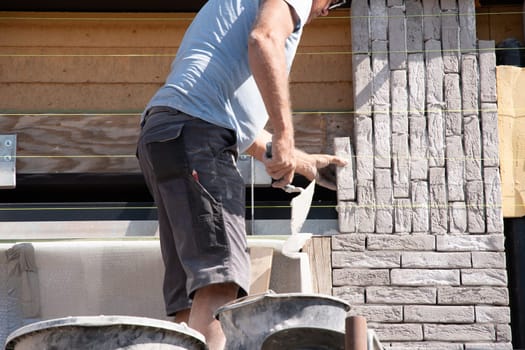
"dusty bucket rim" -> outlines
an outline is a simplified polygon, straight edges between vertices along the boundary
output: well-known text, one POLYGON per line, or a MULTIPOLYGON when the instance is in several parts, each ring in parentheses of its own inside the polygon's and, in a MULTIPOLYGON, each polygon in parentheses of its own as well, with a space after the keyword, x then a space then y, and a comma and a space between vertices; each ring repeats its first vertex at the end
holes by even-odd
POLYGON ((345 336, 345 332, 332 329, 303 326, 299 327, 293 327, 276 330, 265 337, 262 343, 261 350, 277 349, 272 344, 277 341, 280 349, 287 345, 287 349, 301 349, 305 348, 312 349, 319 347, 320 345, 324 345, 323 349, 328 348, 344 348, 345 336), (309 338, 309 335, 312 335, 318 339, 309 338), (299 344, 296 342, 298 337, 301 339, 299 344), (328 344, 324 341, 331 342, 328 344), (325 345, 331 345, 328 347, 325 345))
POLYGON ((9 344, 17 338, 22 336, 52 328, 73 326, 78 327, 102 327, 118 325, 137 326, 152 328, 158 328, 181 333, 198 341, 205 345, 205 338, 201 333, 189 327, 185 324, 181 324, 163 320, 144 317, 125 316, 113 315, 101 315, 99 316, 70 316, 61 318, 45 320, 33 323, 20 327, 8 335, 5 342, 5 349, 9 349, 9 344))
POLYGON ((242 307, 248 305, 252 304, 259 301, 267 298, 274 299, 281 299, 281 300, 302 298, 306 299, 309 298, 313 298, 322 300, 326 300, 337 303, 344 307, 346 312, 350 311, 351 307, 349 303, 340 298, 324 294, 308 293, 295 292, 293 293, 276 293, 270 289, 269 291, 261 294, 250 295, 240 298, 234 300, 218 308, 214 313, 214 317, 218 318, 221 313, 242 307))

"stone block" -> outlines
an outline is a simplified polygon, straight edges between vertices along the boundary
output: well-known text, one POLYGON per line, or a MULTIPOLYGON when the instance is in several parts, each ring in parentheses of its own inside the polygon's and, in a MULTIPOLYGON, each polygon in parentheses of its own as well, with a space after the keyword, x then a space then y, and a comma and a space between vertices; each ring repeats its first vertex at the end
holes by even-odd
POLYGON ((413 116, 409 119, 410 125, 410 137, 409 135, 410 145, 411 159, 410 176, 411 180, 428 180, 428 160, 427 156, 428 148, 427 119, 425 117, 413 116))
POLYGON ((445 123, 442 109, 441 108, 429 106, 427 115, 429 146, 429 166, 434 167, 441 167, 445 166, 445 123))
POLYGON ((435 342, 431 342, 426 341, 422 342, 404 342, 400 343, 392 342, 389 347, 385 347, 385 350, 464 350, 463 344, 457 343, 435 342))
POLYGON ((391 75, 390 82, 391 80, 391 90, 390 94, 391 98, 392 120, 392 132, 397 133, 403 133, 408 134, 408 97, 407 74, 407 70, 395 70, 390 73, 391 75))
POLYGON ((438 236, 436 237, 437 251, 483 251, 500 252, 504 251, 504 237, 502 234, 498 235, 450 235, 438 236))
POLYGON ((460 44, 462 53, 475 52, 476 48, 476 16, 475 1, 458 1, 459 16, 460 24, 460 44))
POLYGON ((382 251, 360 252, 354 252, 350 253, 342 251, 336 251, 332 253, 332 268, 373 268, 371 269, 379 268, 399 268, 401 265, 401 253, 392 251, 382 251))
POLYGON ((502 199, 502 195, 501 182, 499 168, 484 168, 484 177, 485 199, 487 232, 492 233, 502 233, 504 229, 503 222, 502 199))
POLYGON ((465 201, 465 160, 463 148, 463 144, 461 136, 446 136, 446 166, 447 180, 448 200, 453 201, 465 201))
POLYGON ((389 285, 390 281, 389 270, 383 269, 375 269, 371 270, 367 269, 358 269, 345 268, 341 269, 333 269, 333 286, 364 286, 373 285, 377 286, 382 285, 389 285))
POLYGON ((431 232, 435 234, 444 234, 448 232, 447 187, 445 168, 429 168, 430 200, 430 224, 431 232))
POLYGON ((371 56, 372 64, 372 88, 374 111, 379 113, 386 114, 388 113, 390 104, 390 73, 388 59, 388 42, 385 40, 372 41, 372 52, 371 56))
POLYGON ((448 205, 449 216, 448 214, 449 222, 449 233, 465 233, 467 229, 467 211, 465 202, 449 202, 448 205))
POLYGON ((337 197, 338 201, 350 201, 355 200, 356 194, 354 172, 355 167, 352 146, 349 137, 336 137, 334 140, 334 154, 340 157, 347 161, 347 165, 343 167, 336 167, 337 187, 337 197))
POLYGON ((417 288, 409 287, 377 287, 375 286, 366 288, 367 303, 376 304, 436 304, 437 292, 436 288, 422 287, 417 288))
POLYGON ((479 104, 478 100, 479 96, 479 71, 478 67, 477 56, 473 54, 467 54, 462 56, 461 63, 462 100, 463 110, 463 115, 477 115, 479 112, 479 104))
POLYGON ((475 306, 476 318, 476 323, 510 323, 511 321, 510 308, 506 306, 492 306, 479 305, 475 306))
POLYGON ((391 174, 391 169, 383 169, 375 168, 375 181, 376 211, 376 233, 392 233, 394 222, 393 215, 394 211, 393 206, 393 190, 391 174))
MULTIPOLYGON (((359 54, 363 54, 367 55, 370 49, 369 45, 371 40, 370 39, 370 33, 369 20, 370 14, 368 1, 354 1, 352 4, 352 8, 351 27, 353 28, 351 32, 352 36, 352 49, 354 53, 359 54)), ((355 61, 353 66, 355 71, 356 68, 355 61)), ((354 82, 355 85, 355 79, 354 82)))
POLYGON ((422 4, 420 0, 405 0, 406 25, 407 29, 407 50, 412 53, 417 52, 422 52, 424 40, 423 39, 423 9, 422 4))
POLYGON ((438 306, 416 305, 409 305, 404 307, 404 321, 412 323, 418 322, 419 323, 440 323, 444 324, 449 323, 454 323, 458 324, 465 323, 473 323, 475 320, 474 306, 438 306))
POLYGON ((423 340, 423 334, 422 325, 418 324, 406 324, 408 323, 399 324, 369 323, 369 328, 374 330, 379 338, 382 342, 393 341, 416 341, 423 340))
POLYGON ((366 235, 358 234, 339 234, 331 236, 332 251, 361 252, 365 250, 366 244, 366 235))
POLYGON ((479 54, 480 88, 480 99, 482 103, 486 102, 493 103, 497 103, 497 94, 496 71, 495 41, 479 40, 478 42, 479 54))
POLYGON ((508 281, 507 278, 507 274, 505 269, 462 269, 461 272, 461 277, 462 285, 467 286, 506 286, 508 281))
POLYGON ((412 204, 410 199, 404 198, 395 198, 394 201, 394 232, 399 234, 408 233, 412 232, 412 219, 413 213, 412 204))
POLYGON ((473 181, 482 179, 481 175, 482 167, 481 151, 482 143, 480 127, 480 121, 478 116, 466 116, 464 119, 464 135, 465 157, 465 177, 467 181, 473 181))
POLYGON ((472 252, 472 267, 480 269, 484 268, 488 268, 505 269, 506 267, 506 256, 504 252, 472 252))
MULTIPOLYGON (((354 111, 359 114, 367 115, 371 115, 372 111, 372 98, 373 94, 372 87, 372 79, 371 58, 367 53, 361 54, 354 53, 352 57, 353 77, 354 99, 354 111)), ((357 52, 356 48, 354 46, 354 52, 357 52)))
POLYGON ((513 347, 511 343, 479 343, 475 342, 477 343, 466 343, 465 346, 465 350, 513 350, 513 347))
POLYGON ((439 0, 422 0, 423 8, 423 12, 425 16, 423 26, 424 24, 424 41, 433 40, 441 40, 441 9, 440 5, 439 0))
POLYGON ((425 52, 426 74, 427 77, 426 82, 426 96, 427 106, 441 105, 443 102, 443 79, 445 71, 444 72, 443 58, 441 52, 441 41, 434 39, 430 39, 425 42, 425 52))
POLYGON ((481 233, 486 233, 485 210, 484 189, 484 185, 483 181, 473 181, 471 182, 467 182, 466 188, 467 192, 466 198, 467 210, 468 228, 468 232, 472 234, 481 233))
POLYGON ((340 201, 337 207, 339 231, 342 233, 351 233, 356 232, 356 206, 355 202, 348 202, 340 201))
POLYGON ((374 164, 375 168, 391 168, 391 119, 388 114, 378 114, 374 113, 373 121, 374 129, 373 127, 374 139, 374 164))
POLYGON ((431 251, 435 249, 435 237, 427 234, 416 234, 412 235, 369 235, 367 241, 367 250, 390 250, 397 251, 395 250, 410 251, 408 250, 417 251, 431 251))
POLYGON ((332 290, 333 295, 342 299, 346 301, 352 305, 359 304, 365 304, 365 287, 334 287, 332 290))
POLYGON ((386 41, 388 40, 388 8, 385 3, 385 0, 369 0, 370 22, 370 38, 372 43, 377 40, 386 41))
POLYGON ((390 7, 403 7, 404 5, 404 0, 387 0, 387 6, 390 7))
POLYGON ((399 198, 408 197, 410 193, 410 157, 408 139, 407 134, 392 134, 392 145, 393 175, 394 197, 399 198))
POLYGON ((496 327, 496 338, 498 342, 511 342, 512 340, 512 331, 510 325, 504 324, 497 324, 496 327))
POLYGON ((498 305, 507 306, 509 302, 509 298, 508 289, 504 287, 444 287, 438 289, 438 304, 459 305, 475 305, 479 304, 486 305, 498 305))
POLYGON ((460 82, 460 78, 459 74, 451 73, 446 73, 444 79, 444 90, 446 108, 445 115, 445 130, 446 136, 458 136, 462 135, 463 120, 461 95, 460 82))
POLYGON ((499 159, 499 134, 497 104, 493 103, 481 103, 481 120, 482 138, 483 160, 483 166, 488 167, 498 167, 500 162, 499 159))
POLYGON ((471 254, 467 252, 454 252, 450 253, 436 252, 402 252, 401 256, 402 268, 414 268, 429 269, 434 268, 439 269, 468 268, 472 267, 471 258, 471 254))
POLYGON ((448 11, 453 10, 457 12, 458 10, 457 0, 441 0, 441 9, 444 11, 448 11))
POLYGON ((367 322, 380 322, 384 323, 403 322, 403 307, 399 305, 373 305, 367 304, 365 305, 352 305, 352 307, 348 314, 350 316, 362 316, 366 318, 367 322))
POLYGON ((373 180, 374 158, 373 129, 372 118, 367 116, 357 115, 354 120, 354 124, 356 139, 355 145, 356 151, 356 175, 357 185, 368 180, 373 180))
POLYGON ((412 181, 412 188, 411 195, 413 211, 412 222, 412 232, 429 232, 429 215, 430 211, 429 204, 429 197, 428 182, 424 181, 412 181))
POLYGON ((391 70, 406 69, 407 65, 407 44, 406 39, 407 35, 404 9, 397 7, 390 7, 388 10, 388 20, 389 42, 389 62, 391 70))
POLYGON ((459 73, 460 45, 460 32, 458 12, 453 10, 454 11, 446 11, 440 16, 441 20, 442 40, 443 57, 444 69, 446 73, 459 73))
POLYGON ((426 86, 426 74, 424 54, 420 53, 412 53, 408 55, 408 90, 409 114, 424 117, 426 105, 425 106, 426 86))
POLYGON ((445 285, 458 286, 460 283, 460 271, 454 269, 450 270, 438 269, 391 269, 391 282, 393 285, 406 286, 428 286, 445 285))
POLYGON ((425 324, 424 327, 425 340, 434 341, 455 341, 457 342, 462 341, 466 342, 474 340, 479 341, 495 341, 496 339, 494 325, 482 324, 456 325, 425 324))
POLYGON ((375 190, 373 180, 366 180, 357 186, 357 196, 356 221, 356 231, 362 233, 371 233, 375 232, 376 210, 375 194, 375 190))

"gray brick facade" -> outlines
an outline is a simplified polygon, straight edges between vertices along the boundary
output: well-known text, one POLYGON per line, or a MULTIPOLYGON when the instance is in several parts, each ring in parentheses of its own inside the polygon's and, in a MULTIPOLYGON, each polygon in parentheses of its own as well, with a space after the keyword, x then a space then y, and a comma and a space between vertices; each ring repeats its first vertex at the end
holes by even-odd
POLYGON ((352 5, 352 38, 354 75, 355 130, 351 138, 338 138, 335 142, 336 153, 350 160, 349 165, 338 172, 339 234, 332 237, 333 294, 353 304, 352 314, 365 316, 387 349, 462 349, 511 349, 510 311, 505 260, 497 127, 497 104, 494 42, 476 40, 475 0, 353 0, 352 5))

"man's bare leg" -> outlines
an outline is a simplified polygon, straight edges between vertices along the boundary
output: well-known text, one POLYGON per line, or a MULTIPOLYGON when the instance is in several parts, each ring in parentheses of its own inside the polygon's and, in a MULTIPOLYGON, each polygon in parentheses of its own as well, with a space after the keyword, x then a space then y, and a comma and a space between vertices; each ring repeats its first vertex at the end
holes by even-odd
POLYGON ((183 322, 187 324, 189 323, 189 318, 191 309, 186 309, 184 310, 178 311, 175 316, 173 321, 176 323, 183 323, 183 322))
POLYGON ((233 283, 225 283, 223 284, 213 284, 197 290, 194 296, 188 325, 192 328, 198 331, 204 335, 209 350, 223 350, 225 345, 226 340, 219 320, 215 319, 213 315, 216 310, 221 306, 235 299, 237 296, 239 286, 233 283))

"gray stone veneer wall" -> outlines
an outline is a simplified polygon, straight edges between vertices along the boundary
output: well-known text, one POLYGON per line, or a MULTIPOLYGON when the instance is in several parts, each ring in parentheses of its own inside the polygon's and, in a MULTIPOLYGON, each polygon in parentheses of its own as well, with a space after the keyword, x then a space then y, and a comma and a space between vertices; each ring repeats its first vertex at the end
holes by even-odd
POLYGON ((499 167, 496 82, 494 41, 477 41, 474 0, 353 0, 351 11, 355 114, 353 137, 335 139, 335 153, 349 158, 353 163, 338 172, 339 234, 332 237, 333 294, 352 303, 352 314, 364 315, 387 349, 511 349, 510 310, 505 257, 499 167))

